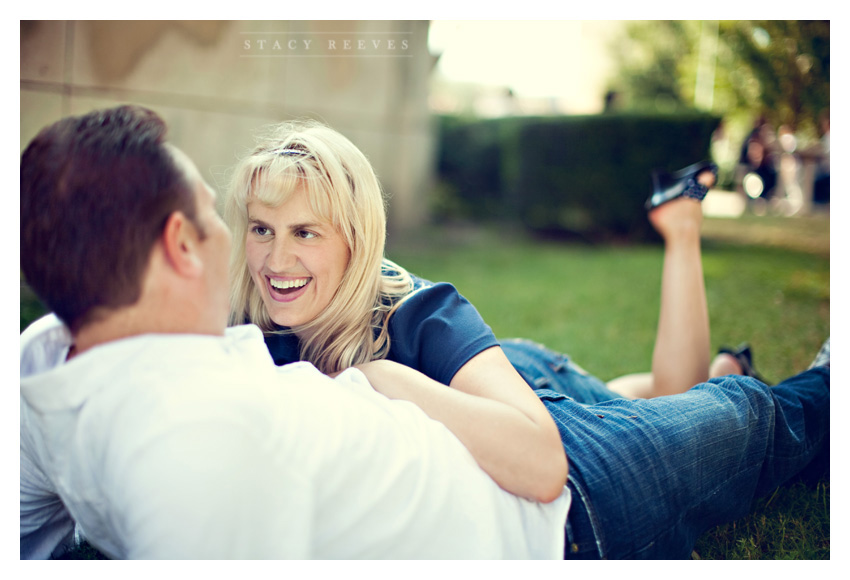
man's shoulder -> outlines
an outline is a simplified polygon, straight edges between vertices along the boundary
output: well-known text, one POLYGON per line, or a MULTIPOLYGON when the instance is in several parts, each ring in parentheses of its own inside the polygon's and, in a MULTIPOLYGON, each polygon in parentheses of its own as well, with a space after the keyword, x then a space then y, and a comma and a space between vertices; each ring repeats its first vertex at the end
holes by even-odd
POLYGON ((21 377, 25 376, 52 368, 70 346, 72 341, 70 333, 65 325, 54 314, 48 314, 29 325, 20 336, 20 349, 21 377))
POLYGON ((48 336, 64 337, 68 341, 70 341, 70 334, 67 328, 54 314, 50 313, 34 321, 21 333, 20 337, 21 349, 33 342, 43 341, 48 336))

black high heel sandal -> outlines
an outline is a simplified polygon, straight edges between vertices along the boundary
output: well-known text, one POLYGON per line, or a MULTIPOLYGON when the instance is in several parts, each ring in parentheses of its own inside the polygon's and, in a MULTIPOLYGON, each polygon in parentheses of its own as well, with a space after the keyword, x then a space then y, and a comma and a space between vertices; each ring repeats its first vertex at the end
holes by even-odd
POLYGON ((698 175, 707 170, 713 172, 716 183, 718 167, 713 163, 709 162, 699 162, 673 173, 656 170, 652 171, 653 193, 644 206, 648 211, 679 197, 688 197, 702 201, 708 192, 709 188, 697 182, 698 175))
POLYGON ((722 347, 718 350, 718 354, 727 354, 736 359, 742 370, 742 375, 754 378, 768 385, 771 385, 755 369, 753 365, 752 351, 749 343, 743 343, 736 348, 726 347, 722 347))

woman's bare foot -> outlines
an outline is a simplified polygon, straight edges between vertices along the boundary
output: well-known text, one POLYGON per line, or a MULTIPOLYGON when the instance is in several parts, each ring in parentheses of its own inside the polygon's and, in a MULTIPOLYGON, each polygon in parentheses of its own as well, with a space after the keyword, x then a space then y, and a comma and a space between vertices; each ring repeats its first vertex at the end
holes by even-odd
POLYGON ((648 217, 653 226, 666 242, 673 243, 681 239, 692 239, 699 237, 703 218, 701 202, 695 199, 686 197, 680 197, 655 208, 649 212, 648 217))
MULTIPOLYGON (((684 196, 661 205, 651 210, 648 215, 651 223, 665 241, 674 242, 681 238, 691 239, 695 236, 699 237, 702 221, 702 212, 701 201, 684 196)), ((716 181, 714 173, 707 169, 697 174, 696 181, 709 189, 716 181)))

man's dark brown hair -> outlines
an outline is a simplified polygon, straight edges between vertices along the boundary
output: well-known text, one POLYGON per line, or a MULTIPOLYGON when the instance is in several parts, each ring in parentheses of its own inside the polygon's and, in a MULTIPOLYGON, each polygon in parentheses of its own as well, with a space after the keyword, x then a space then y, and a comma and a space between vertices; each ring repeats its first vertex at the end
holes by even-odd
POLYGON ((27 282, 47 306, 74 332, 106 310, 136 303, 141 293, 141 280, 154 244, 171 214, 179 210, 195 223, 196 210, 193 190, 165 144, 166 124, 152 111, 136 106, 122 106, 61 120, 42 130, 24 151, 21 161, 21 267, 27 282))

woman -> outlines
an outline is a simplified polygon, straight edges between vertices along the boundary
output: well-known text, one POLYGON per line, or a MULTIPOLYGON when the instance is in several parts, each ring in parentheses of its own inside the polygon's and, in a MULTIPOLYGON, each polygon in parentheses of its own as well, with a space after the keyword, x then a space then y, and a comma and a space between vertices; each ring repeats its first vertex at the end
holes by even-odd
MULTIPOLYGON (((700 257, 701 208, 697 200, 684 197, 665 204, 664 194, 676 193, 682 176, 655 177, 658 199, 649 217, 666 242, 661 314, 651 374, 623 376, 606 386, 564 359, 527 341, 508 341, 500 347, 474 309, 450 285, 431 285, 383 258, 386 223, 383 194, 369 162, 351 142, 328 127, 316 123, 282 124, 238 167, 226 212, 235 242, 230 269, 235 275, 232 296, 233 323, 254 322, 267 332, 269 347, 278 365, 302 359, 312 361, 322 372, 333 373, 358 364, 378 390, 391 397, 409 399, 450 427, 497 482, 514 493, 543 501, 557 498, 567 473, 558 431, 538 398, 526 386, 554 386, 569 395, 581 388, 583 400, 604 401, 614 396, 647 397, 680 392, 709 378, 709 328, 700 257), (567 373, 546 381, 549 358, 567 373), (421 376, 389 363, 364 364, 387 358, 422 372, 421 376)), ((718 358, 712 371, 723 375, 741 371, 729 355, 718 358)), ((702 166, 698 178, 712 182, 713 167, 702 166)), ((693 177, 697 166, 684 170, 684 176, 693 177)))
MULTIPOLYGON (((623 399, 680 393, 713 375, 742 371, 734 356, 722 355, 709 370, 709 334, 699 250, 700 200, 715 177, 713 165, 692 166, 679 175, 657 177, 650 218, 665 240, 661 312, 651 375, 633 376, 604 385, 559 355, 526 341, 498 342, 473 307, 448 284, 430 284, 383 258, 385 223, 384 200, 370 163, 352 143, 331 129, 314 123, 273 126, 271 134, 237 166, 224 213, 234 238, 232 261, 232 323, 254 322, 265 331, 270 352, 278 364, 307 359, 329 374, 355 365, 367 375, 374 388, 391 398, 410 400, 454 432, 488 474, 507 491, 545 503, 560 496, 567 476, 566 441, 573 441, 572 425, 581 425, 583 441, 616 442, 604 457, 622 456, 616 468, 632 470, 626 478, 640 478, 654 472, 628 458, 643 446, 631 434, 639 416, 629 414, 600 426, 594 423, 616 408, 633 410, 641 404, 623 399)), ((594 539, 573 542, 576 553, 603 553, 588 498, 586 483, 596 466, 590 458, 570 472, 570 489, 584 507, 574 508, 576 535, 594 539)), ((702 499, 710 482, 703 473, 720 473, 712 463, 679 487, 691 503, 702 499)), ((737 436, 720 421, 678 413, 687 428, 720 429, 720 436, 737 436)), ((598 484, 589 484, 596 502, 619 506, 618 490, 600 491, 598 484)), ((633 552, 641 541, 637 532, 617 554, 633 552)), ((724 403, 713 400, 699 407, 719 416, 724 403)), ((658 484, 646 484, 642 501, 654 502, 658 484)), ((622 511, 608 507, 611 520, 623 519, 622 511)), ((730 421, 738 419, 738 406, 729 406, 730 421)), ((667 529, 668 516, 658 515, 659 527, 667 529)), ((669 437, 685 437, 679 428, 669 437)), ((708 436, 689 432, 687 438, 708 436)))
MULTIPOLYGON (((234 234, 232 310, 235 322, 252 321, 266 331, 285 333, 268 336, 277 363, 282 364, 302 357, 329 374, 387 356, 412 364, 416 358, 431 370, 437 381, 402 367, 383 364, 362 367, 376 388, 389 396, 410 398, 434 418, 446 424, 466 445, 481 465, 504 488, 522 496, 549 502, 560 495, 566 478, 566 460, 557 429, 545 408, 508 361, 489 332, 460 340, 451 360, 421 360, 417 352, 395 357, 403 333, 391 333, 389 323, 414 295, 435 294, 402 269, 382 259, 386 223, 383 197, 373 171, 363 155, 345 138, 325 127, 313 124, 279 141, 273 139, 257 149, 237 170, 225 213, 234 234), (389 392, 392 386, 408 387, 409 393, 389 392), (405 380, 399 381, 397 374, 405 372, 405 380), (504 462, 505 455, 517 460, 504 462)), ((457 308, 451 303, 444 305, 455 316, 467 317, 489 331, 468 303, 457 308)), ((445 284, 437 289, 450 301, 466 303, 445 284)), ((417 333, 430 343, 431 324, 427 323, 417 333)))

